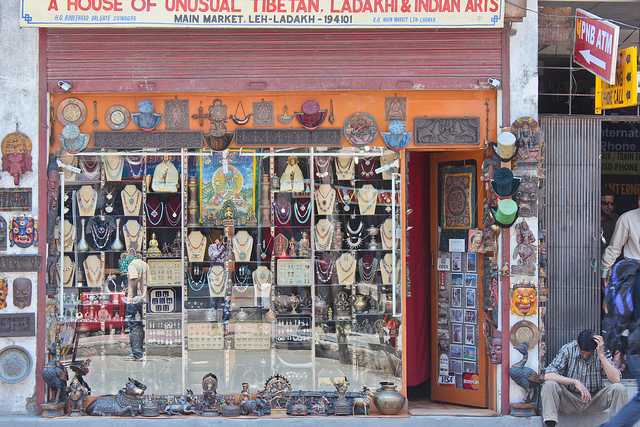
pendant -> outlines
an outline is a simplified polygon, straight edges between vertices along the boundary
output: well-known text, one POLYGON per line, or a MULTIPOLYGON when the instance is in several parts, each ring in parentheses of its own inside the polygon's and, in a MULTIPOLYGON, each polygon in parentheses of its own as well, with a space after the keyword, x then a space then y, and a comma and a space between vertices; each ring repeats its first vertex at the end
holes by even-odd
POLYGON ((349 204, 345 204, 343 209, 344 209, 345 212, 349 212, 350 210, 350 206, 349 204))
POLYGON ((366 166, 369 166, 371 162, 369 161, 371 160, 366 160, 365 163, 366 166))
POLYGON ((113 211, 113 207, 111 205, 107 205, 105 208, 105 211, 108 213, 112 213, 113 211))
POLYGON ((176 218, 177 216, 178 215, 174 212, 172 215, 173 218, 176 218))
POLYGON ((111 200, 113 197, 114 196, 110 193, 107 193, 106 198, 107 200, 111 200))

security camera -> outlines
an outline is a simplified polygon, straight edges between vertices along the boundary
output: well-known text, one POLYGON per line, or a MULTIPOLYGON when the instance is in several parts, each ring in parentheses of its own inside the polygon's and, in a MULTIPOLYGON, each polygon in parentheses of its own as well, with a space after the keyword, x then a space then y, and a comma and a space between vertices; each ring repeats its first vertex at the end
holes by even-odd
POLYGON ((74 173, 75 174, 79 174, 81 173, 81 169, 77 167, 65 164, 59 159, 57 159, 56 162, 58 167, 68 172, 74 173))
POLYGON ((498 79, 494 78, 490 77, 492 78, 488 78, 487 82, 491 87, 495 89, 499 89, 501 86, 501 81, 498 79))
POLYGON ((70 82, 62 80, 61 80, 57 82, 57 84, 60 89, 65 92, 69 92, 71 90, 72 86, 72 85, 70 82))

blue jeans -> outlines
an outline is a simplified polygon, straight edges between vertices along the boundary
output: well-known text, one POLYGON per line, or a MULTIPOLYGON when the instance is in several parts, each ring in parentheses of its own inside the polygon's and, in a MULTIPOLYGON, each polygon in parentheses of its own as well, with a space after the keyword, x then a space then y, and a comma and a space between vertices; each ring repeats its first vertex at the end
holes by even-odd
POLYGON ((627 364, 631 373, 636 379, 638 390, 637 394, 616 414, 608 422, 601 425, 600 427, 632 427, 636 422, 640 420, 640 355, 636 354, 630 354, 626 359, 627 364))

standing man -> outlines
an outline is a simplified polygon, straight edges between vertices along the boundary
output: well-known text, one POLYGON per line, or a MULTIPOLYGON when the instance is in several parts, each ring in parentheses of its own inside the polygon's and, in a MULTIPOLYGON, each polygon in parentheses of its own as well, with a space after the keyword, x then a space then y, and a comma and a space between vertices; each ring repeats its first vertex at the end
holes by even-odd
POLYGON ((148 265, 135 252, 131 255, 135 256, 129 263, 127 269, 128 288, 127 292, 125 312, 125 323, 129 330, 129 336, 131 351, 131 357, 135 360, 139 360, 143 358, 144 354, 143 346, 144 340, 144 336, 143 315, 144 317, 143 305, 146 300, 146 289, 148 277, 148 265))
MULTIPOLYGON (((602 257, 602 278, 607 282, 609 277, 611 268, 617 259, 622 253, 625 258, 636 260, 640 262, 640 208, 635 208, 621 215, 617 220, 613 234, 602 257)), ((640 196, 638 196, 638 206, 640 207, 640 196)))
POLYGON ((626 404, 628 399, 625 387, 620 383, 621 377, 620 371, 606 358, 603 338, 588 330, 582 330, 576 340, 564 345, 560 350, 553 361, 545 370, 545 381, 543 385, 541 395, 543 410, 543 419, 546 427, 554 427, 558 423, 558 413, 568 413, 603 412, 609 409, 612 414, 616 412, 626 404), (605 376, 612 383, 604 387, 603 379, 605 376))
POLYGON ((603 194, 601 197, 601 221, 602 243, 601 247, 603 248, 601 252, 602 254, 607 246, 611 241, 618 218, 618 216, 615 212, 615 196, 612 194, 603 194))

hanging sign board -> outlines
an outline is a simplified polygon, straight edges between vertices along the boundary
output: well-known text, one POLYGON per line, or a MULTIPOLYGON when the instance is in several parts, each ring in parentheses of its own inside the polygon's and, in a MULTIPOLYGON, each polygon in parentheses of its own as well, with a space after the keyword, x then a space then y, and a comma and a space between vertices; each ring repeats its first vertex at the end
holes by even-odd
POLYGON ((231 28, 242 27, 265 28, 495 28, 503 28, 505 0, 21 0, 20 26, 61 27, 190 27, 231 28))
POLYGON ((611 85, 604 81, 600 78, 596 76, 595 93, 595 114, 601 114, 602 110, 622 108, 638 105, 638 47, 630 47, 628 48, 620 49, 617 62, 616 71, 616 83, 611 85))
POLYGON ((581 9, 576 9, 575 28, 575 40, 573 54, 573 60, 587 70, 611 84, 615 84, 616 63, 618 51, 619 31, 619 26, 581 9))

